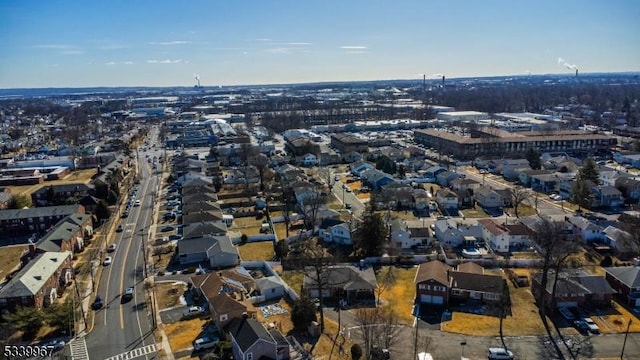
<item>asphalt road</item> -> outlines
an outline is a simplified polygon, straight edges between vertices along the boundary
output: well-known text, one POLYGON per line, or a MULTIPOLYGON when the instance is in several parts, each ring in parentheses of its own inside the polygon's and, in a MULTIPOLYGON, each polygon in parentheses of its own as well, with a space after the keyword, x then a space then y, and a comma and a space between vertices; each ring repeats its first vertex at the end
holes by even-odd
MULTIPOLYGON (((149 229, 152 225, 152 215, 154 204, 154 195, 158 186, 158 178, 144 155, 161 156, 161 150, 157 147, 147 152, 139 151, 138 169, 140 177, 140 182, 135 200, 140 200, 142 205, 130 207, 128 218, 119 219, 124 231, 115 234, 114 242, 117 246, 116 251, 108 255, 113 259, 112 264, 104 267, 98 286, 97 292, 104 300, 105 306, 96 313, 93 329, 86 338, 90 358, 105 359, 126 352, 154 344, 150 310, 147 303, 144 288, 144 245, 149 237, 149 229), (127 287, 135 288, 133 299, 123 300, 122 295, 127 287)), ((158 132, 156 127, 151 129, 148 138, 156 142, 158 132)), ((155 358, 155 352, 144 355, 146 359, 155 358)))
POLYGON ((346 191, 341 181, 334 181, 335 175, 340 175, 341 177, 345 175, 344 173, 335 173, 333 169, 328 167, 318 168, 320 177, 324 179, 330 179, 331 183, 333 184, 331 189, 334 195, 343 205, 350 204, 352 213, 354 218, 359 219, 364 211, 365 206, 360 199, 358 199, 355 193, 346 191))

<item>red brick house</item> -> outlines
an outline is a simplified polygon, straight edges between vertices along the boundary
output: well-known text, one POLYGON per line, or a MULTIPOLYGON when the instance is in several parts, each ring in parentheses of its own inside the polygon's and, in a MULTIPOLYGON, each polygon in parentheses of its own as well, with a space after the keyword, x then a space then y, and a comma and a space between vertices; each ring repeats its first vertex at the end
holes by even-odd
POLYGON ((448 304, 449 296, 449 273, 453 268, 437 260, 434 260, 420 265, 414 279, 414 283, 416 287, 416 303, 421 304, 429 304, 439 306, 443 306, 448 304))
POLYGON ((541 287, 542 274, 539 273, 532 276, 531 286, 531 290, 536 300, 541 292, 543 292, 543 305, 550 309, 558 307, 607 307, 611 305, 612 296, 616 293, 616 290, 610 286, 604 276, 587 274, 581 271, 564 271, 559 274, 558 280, 555 291, 555 297, 552 298, 555 275, 554 271, 550 271, 548 275, 548 280, 545 289, 541 287))
POLYGON ((8 283, 0 289, 0 311, 14 311, 16 307, 20 306, 25 307, 35 307, 39 309, 54 303, 73 277, 71 261, 72 256, 71 252, 65 251, 63 252, 48 252, 40 254, 34 259, 26 264, 22 269, 18 271, 8 283))

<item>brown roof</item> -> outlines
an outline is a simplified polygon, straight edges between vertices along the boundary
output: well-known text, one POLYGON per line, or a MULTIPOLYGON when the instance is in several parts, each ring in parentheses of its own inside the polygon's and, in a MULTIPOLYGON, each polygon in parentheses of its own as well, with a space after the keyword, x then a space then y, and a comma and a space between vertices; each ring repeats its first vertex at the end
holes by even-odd
POLYGON ((507 231, 505 228, 491 219, 481 219, 477 222, 491 233, 494 235, 500 235, 506 233, 507 231))
MULTIPOLYGON (((492 138, 491 142, 497 143, 508 142, 527 142, 550 141, 575 140, 594 139, 611 139, 614 137, 600 134, 584 133, 580 134, 558 135, 551 134, 542 136, 526 136, 525 138, 522 134, 508 133, 512 136, 506 137, 500 137, 492 138)), ((479 144, 488 142, 486 138, 473 138, 450 133, 433 129, 419 129, 414 132, 422 133, 438 137, 462 144, 479 144)))
POLYGON ((488 293, 501 293, 504 285, 504 280, 501 276, 493 275, 488 275, 453 271, 450 274, 452 280, 451 283, 451 288, 455 288, 464 290, 485 292, 488 293))
POLYGON ((460 272, 468 273, 483 274, 485 269, 481 266, 473 262, 464 262, 466 263, 462 263, 457 266, 457 271, 460 272))
POLYGON ((420 265, 416 274, 414 282, 415 284, 423 282, 432 279, 442 284, 447 285, 449 284, 448 277, 448 272, 453 268, 437 260, 431 261, 420 265))

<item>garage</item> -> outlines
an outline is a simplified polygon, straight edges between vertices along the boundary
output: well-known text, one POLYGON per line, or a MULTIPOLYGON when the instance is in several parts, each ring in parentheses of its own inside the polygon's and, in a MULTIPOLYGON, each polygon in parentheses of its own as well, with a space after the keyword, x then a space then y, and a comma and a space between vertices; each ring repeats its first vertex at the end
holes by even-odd
POLYGON ((557 305, 558 308, 569 308, 573 307, 576 308, 578 307, 578 303, 574 301, 567 301, 563 302, 558 302, 557 305))
POLYGON ((420 298, 420 302, 424 304, 433 304, 440 305, 444 304, 444 301, 443 296, 439 296, 424 294, 422 294, 420 298))

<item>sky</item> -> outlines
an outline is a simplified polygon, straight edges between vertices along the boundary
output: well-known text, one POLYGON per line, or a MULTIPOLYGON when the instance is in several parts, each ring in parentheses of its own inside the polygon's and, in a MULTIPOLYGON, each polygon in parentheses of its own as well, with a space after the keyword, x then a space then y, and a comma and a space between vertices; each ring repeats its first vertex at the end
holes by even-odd
POLYGON ((198 76, 203 86, 373 80, 438 78, 441 73, 450 78, 532 74, 573 73, 576 66, 582 73, 640 71, 640 0, 495 0, 328 0, 316 1, 294 0, 222 0, 218 1, 182 0, 104 0, 100 1, 72 0, 1 0, 0 5, 0 88, 120 86, 194 86, 198 76))

